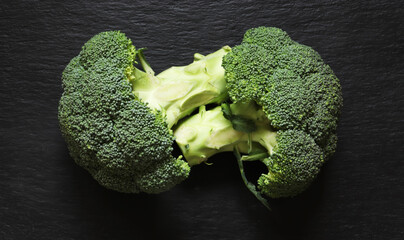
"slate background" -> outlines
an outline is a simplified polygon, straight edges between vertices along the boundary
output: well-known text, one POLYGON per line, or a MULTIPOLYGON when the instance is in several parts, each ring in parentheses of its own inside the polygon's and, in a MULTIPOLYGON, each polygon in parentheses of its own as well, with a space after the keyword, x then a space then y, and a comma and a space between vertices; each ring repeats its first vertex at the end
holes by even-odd
POLYGON ((21 1, 1 1, 0 10, 0 239, 372 239, 402 239, 404 234, 403 121, 404 34, 403 1, 304 1, 300 2, 280 1, 155 1, 21 1), (212 166, 201 166, 194 168, 190 178, 172 190, 160 195, 132 195, 116 193, 102 188, 83 170, 74 164, 59 133, 57 118, 58 101, 62 92, 60 79, 62 71, 71 58, 77 55, 83 43, 96 33, 107 30, 121 29, 140 47, 147 46, 150 63, 158 72, 172 65, 189 64, 194 52, 209 53, 227 44, 231 46, 239 43, 245 30, 261 25, 276 26, 287 31, 294 40, 313 47, 334 70, 343 86, 344 106, 339 126, 339 146, 334 158, 326 164, 317 180, 309 190, 294 199, 272 200, 273 211, 268 213, 245 188, 239 176, 236 162, 227 155, 219 155, 212 166))

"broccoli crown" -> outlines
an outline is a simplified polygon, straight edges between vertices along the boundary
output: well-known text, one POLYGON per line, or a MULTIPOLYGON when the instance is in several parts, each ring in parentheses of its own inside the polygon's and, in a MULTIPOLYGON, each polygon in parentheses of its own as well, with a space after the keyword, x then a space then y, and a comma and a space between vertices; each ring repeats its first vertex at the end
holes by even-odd
POLYGON ((258 188, 263 193, 274 198, 295 196, 306 189, 320 170, 323 162, 323 154, 321 149, 307 133, 299 130, 279 130, 276 139, 277 144, 274 148, 274 153, 263 161, 268 168, 268 174, 262 174, 258 181, 258 188))
MULTIPOLYGON (((199 118, 193 117, 181 123, 174 134, 180 141, 178 143, 186 156, 192 157, 192 162, 200 162, 217 152, 235 149, 239 164, 243 161, 262 161, 268 168, 268 173, 262 175, 258 181, 258 189, 263 193, 271 197, 283 197, 294 196, 307 188, 317 175, 322 165, 335 151, 337 139, 336 134, 337 121, 342 103, 341 89, 338 79, 329 66, 325 64, 317 52, 311 48, 293 41, 285 32, 277 28, 258 27, 247 31, 241 44, 232 48, 232 51, 223 57, 222 65, 225 70, 225 79, 231 105, 222 109, 224 114, 202 113, 199 118), (228 128, 219 128, 216 123, 221 122, 220 126, 226 126, 232 123, 234 132, 244 131, 244 135, 231 132, 228 128), (192 143, 181 140, 186 138, 191 128, 194 136, 205 136, 192 138, 192 143), (216 136, 220 132, 220 145, 213 135, 206 137, 204 132, 214 132, 216 136), (205 128, 201 129, 189 127, 194 121, 205 128), (244 114, 246 105, 248 114, 244 114), (203 116, 216 116, 207 118, 203 116), (240 152, 247 155, 241 156, 240 152)), ((261 200, 250 183, 246 183, 250 190, 261 200)), ((243 176, 243 171, 240 167, 243 176)))
POLYGON ((285 32, 278 28, 258 27, 247 31, 241 44, 232 48, 232 52, 224 56, 223 62, 229 95, 233 102, 242 102, 255 101, 261 106, 269 119, 272 127, 278 130, 296 129, 308 133, 323 150, 325 160, 332 155, 336 147, 336 128, 342 102, 341 88, 338 79, 329 66, 325 64, 317 52, 311 48, 293 41, 285 32))
POLYGON ((59 120, 61 131, 67 143, 69 151, 77 164, 88 170, 95 179, 102 185, 111 189, 123 192, 138 192, 157 193, 167 190, 186 178, 190 170, 188 164, 180 159, 172 156, 172 144, 174 140, 172 133, 168 128, 162 113, 151 109, 134 95, 126 73, 133 67, 137 52, 131 41, 124 34, 117 31, 102 32, 90 39, 83 47, 79 55, 71 60, 62 74, 62 79, 64 92, 59 103, 59 120))

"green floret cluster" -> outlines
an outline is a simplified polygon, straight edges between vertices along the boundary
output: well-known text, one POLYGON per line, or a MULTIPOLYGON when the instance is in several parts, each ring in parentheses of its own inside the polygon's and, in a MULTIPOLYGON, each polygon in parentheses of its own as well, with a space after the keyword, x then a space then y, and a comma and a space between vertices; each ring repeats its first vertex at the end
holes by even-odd
POLYGON ((311 48, 293 41, 289 37, 285 32, 277 28, 258 27, 247 31, 241 44, 233 48, 231 54, 224 56, 223 65, 226 71, 226 79, 230 97, 233 102, 241 102, 254 101, 262 107, 273 127, 277 129, 299 129, 311 135, 320 147, 326 150, 323 155, 326 159, 332 154, 336 144, 336 138, 335 134, 339 113, 342 103, 341 89, 337 78, 329 66, 325 64, 317 52, 311 48))
MULTIPOLYGON (((311 48, 293 41, 285 32, 278 28, 258 27, 247 31, 241 44, 232 48, 231 52, 224 56, 222 65, 225 70, 225 77, 226 85, 229 96, 228 102, 230 107, 222 108, 224 114, 214 119, 199 120, 198 124, 206 126, 210 123, 216 137, 221 130, 226 136, 236 136, 232 131, 217 128, 214 122, 230 122, 235 132, 245 132, 242 136, 237 138, 231 137, 226 141, 224 136, 220 137, 221 145, 217 148, 216 153, 236 148, 238 157, 241 162, 250 161, 260 161, 266 165, 269 173, 263 173, 257 183, 258 191, 254 188, 249 188, 260 199, 259 192, 273 198, 294 196, 306 189, 318 174, 323 163, 335 152, 337 139, 336 130, 338 118, 342 104, 341 88, 338 79, 329 66, 325 64, 317 52, 311 48), (230 113, 225 109, 231 109, 230 113)), ((216 146, 214 138, 201 137, 193 139, 196 143, 191 144, 182 136, 193 131, 195 136, 202 136, 195 127, 190 126, 187 122, 183 122, 175 133, 177 140, 184 153, 186 159, 190 158, 192 163, 199 163, 216 152, 211 149, 205 151, 209 154, 201 153, 201 149, 206 149, 206 146, 216 146), (189 148, 183 148, 186 143, 189 148)), ((203 112, 197 118, 201 119, 205 116, 210 116, 209 111, 203 112)))
POLYGON ((96 36, 86 43, 78 56, 73 58, 65 70, 62 77, 64 92, 59 104, 59 119, 62 133, 68 145, 70 153, 77 163, 90 172, 95 179, 103 186, 123 192, 158 192, 168 189, 187 177, 190 169, 185 162, 175 158, 171 155, 173 138, 172 134, 166 126, 164 116, 160 113, 156 114, 134 95, 125 72, 132 66, 135 59, 136 50, 129 39, 119 32, 107 32, 96 36), (152 183, 145 184, 143 179, 149 178, 157 172, 161 175, 152 183), (169 180, 159 184, 158 179, 169 180))
POLYGON ((137 49, 126 36, 118 31, 110 31, 98 34, 85 43, 79 55, 71 60, 63 72, 62 79, 64 92, 59 102, 59 120, 61 131, 66 141, 71 155, 77 163, 89 172, 102 186, 122 192, 133 193, 141 192, 156 193, 168 190, 188 177, 190 170, 188 163, 179 156, 172 156, 174 139, 171 127, 179 120, 201 105, 222 101, 227 96, 224 79, 224 71, 221 67, 222 56, 231 50, 226 46, 207 56, 196 54, 194 62, 186 66, 169 68, 157 76, 144 58, 143 49, 137 49))
POLYGON ((273 197, 283 197, 295 195, 308 187, 313 177, 317 175, 323 162, 322 152, 320 148, 308 134, 298 130, 281 130, 277 132, 277 145, 270 156, 262 160, 268 168, 268 173, 262 174, 258 181, 258 186, 263 194, 273 197))
POLYGON ((305 190, 316 177, 325 161, 335 152, 337 140, 336 129, 342 103, 341 89, 338 78, 315 50, 292 40, 282 29, 270 27, 259 27, 247 30, 241 43, 231 48, 226 46, 206 56, 196 53, 193 62, 185 66, 173 66, 157 75, 146 60, 143 49, 135 47, 130 39, 117 30, 98 34, 89 40, 78 55, 72 59, 63 72, 62 79, 64 92, 59 102, 59 120, 61 131, 72 157, 76 163, 88 171, 101 185, 117 191, 131 193, 158 193, 168 190, 188 177, 192 166, 205 162, 212 156, 220 152, 234 152, 242 177, 248 188, 260 201, 267 205, 264 195, 275 198, 293 196, 305 190), (269 170, 262 173, 255 184, 246 179, 243 164, 247 161, 261 161, 269 170), (173 145, 178 145, 183 155, 173 156, 173 145))

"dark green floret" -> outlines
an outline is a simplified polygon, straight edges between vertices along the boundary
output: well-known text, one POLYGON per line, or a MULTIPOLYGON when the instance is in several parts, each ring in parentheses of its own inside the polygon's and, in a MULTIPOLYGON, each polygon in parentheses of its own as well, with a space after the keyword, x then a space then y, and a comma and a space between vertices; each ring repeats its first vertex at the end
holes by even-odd
POLYGON ((260 26, 262 27, 252 28, 246 31, 244 35, 242 43, 250 44, 259 46, 264 48, 271 52, 271 55, 275 55, 278 50, 286 46, 290 45, 294 43, 286 32, 281 29, 273 27, 268 27, 260 26))
POLYGON ((230 98, 234 102, 243 102, 254 101, 262 107, 273 127, 280 130, 299 129, 311 135, 319 146, 324 149, 324 155, 326 159, 332 154, 335 148, 336 137, 335 133, 338 118, 342 104, 341 88, 338 79, 329 66, 325 64, 318 53, 310 47, 292 41, 284 31, 274 28, 259 27, 247 31, 241 44, 233 48, 232 52, 224 57, 223 66, 226 71, 225 76, 230 98))
POLYGON ((59 120, 62 133, 66 141, 71 155, 79 165, 88 170, 99 183, 108 188, 123 192, 135 192, 158 193, 169 189, 188 177, 190 169, 186 161, 172 155, 174 139, 171 126, 198 106, 218 101, 226 96, 221 65, 222 56, 230 50, 226 47, 208 56, 196 55, 197 59, 188 66, 170 68, 157 77, 144 58, 143 51, 135 48, 130 40, 124 34, 117 31, 99 33, 89 40, 83 47, 79 55, 71 60, 63 73, 62 78, 64 92, 59 103, 59 120), (134 66, 138 60, 144 71, 134 66))
POLYGON ((226 86, 230 97, 233 102, 247 102, 254 99, 258 99, 262 95, 263 95, 268 84, 268 79, 272 74, 274 70, 274 56, 264 48, 257 45, 246 44, 242 44, 232 48, 231 53, 226 55, 223 60, 223 66, 225 69, 225 79, 227 84, 226 86))
POLYGON ((276 198, 293 196, 298 194, 307 188, 314 179, 314 177, 318 174, 323 163, 323 154, 321 149, 308 134, 298 130, 289 130, 283 131, 281 130, 277 132, 276 146, 273 150, 273 153, 267 158, 263 159, 262 161, 268 168, 268 174, 262 174, 258 181, 258 188, 263 193, 270 197, 276 198))

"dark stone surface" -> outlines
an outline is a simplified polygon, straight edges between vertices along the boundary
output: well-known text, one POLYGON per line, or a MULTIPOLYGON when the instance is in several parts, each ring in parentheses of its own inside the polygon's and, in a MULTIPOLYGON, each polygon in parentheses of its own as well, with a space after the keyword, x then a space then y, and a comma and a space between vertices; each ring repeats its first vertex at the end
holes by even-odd
POLYGON ((0 9, 0 239, 390 239, 402 239, 404 232, 403 176, 404 168, 403 62, 404 50, 403 1, 310 1, 295 3, 287 1, 215 1, 211 3, 179 1, 20 1, 3 1, 0 9), (173 65, 188 64, 194 52, 208 53, 226 45, 238 44, 245 30, 259 25, 276 26, 285 30, 297 41, 313 47, 335 71, 343 86, 344 106, 339 127, 339 146, 334 158, 326 165, 318 179, 308 191, 296 198, 272 201, 273 211, 268 213, 244 187, 239 175, 236 162, 227 155, 216 156, 214 166, 198 166, 188 180, 171 191, 158 195, 128 195, 109 191, 101 187, 83 170, 74 164, 59 133, 57 118, 58 100, 62 92, 60 76, 68 61, 78 53, 83 43, 100 31, 119 29, 126 33, 140 47, 148 46, 147 54, 157 72, 173 65))

